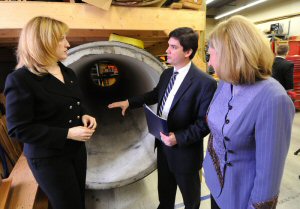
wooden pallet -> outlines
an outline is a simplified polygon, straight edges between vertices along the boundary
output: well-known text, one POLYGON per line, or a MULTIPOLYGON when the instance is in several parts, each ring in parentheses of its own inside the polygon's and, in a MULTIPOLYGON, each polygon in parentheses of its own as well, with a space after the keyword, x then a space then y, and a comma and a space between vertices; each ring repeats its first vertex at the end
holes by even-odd
POLYGON ((0 209, 5 209, 5 208, 7 201, 12 180, 10 179, 3 179, 5 180, 1 180, 0 185, 0 209))
MULTIPOLYGON (((12 163, 12 166, 16 163, 22 152, 22 148, 21 144, 17 141, 13 140, 11 140, 8 134, 7 129, 6 119, 5 115, 1 115, 0 113, 0 143, 2 147, 3 147, 9 158, 8 163, 12 163)), ((5 106, 5 98, 3 94, 1 92, 0 97, 0 103, 4 104, 5 106)))

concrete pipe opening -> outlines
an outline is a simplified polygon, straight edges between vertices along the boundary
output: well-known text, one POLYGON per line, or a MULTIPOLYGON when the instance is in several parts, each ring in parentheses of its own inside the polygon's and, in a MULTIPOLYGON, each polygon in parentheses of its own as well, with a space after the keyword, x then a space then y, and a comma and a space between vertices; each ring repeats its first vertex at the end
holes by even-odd
POLYGON ((148 133, 148 131, 142 107, 133 111, 127 110, 125 117, 121 116, 121 108, 108 110, 107 105, 112 102, 126 99, 126 98, 146 92, 154 88, 164 67, 155 57, 145 51, 127 44, 116 42, 94 42, 75 47, 69 50, 69 58, 63 63, 72 68, 78 77, 80 86, 82 89, 87 108, 93 116, 97 118, 98 127, 91 140, 86 143, 88 154, 87 178, 86 187, 89 189, 108 189, 118 187, 132 183, 150 174, 156 167, 156 156, 154 152, 154 137, 148 133))

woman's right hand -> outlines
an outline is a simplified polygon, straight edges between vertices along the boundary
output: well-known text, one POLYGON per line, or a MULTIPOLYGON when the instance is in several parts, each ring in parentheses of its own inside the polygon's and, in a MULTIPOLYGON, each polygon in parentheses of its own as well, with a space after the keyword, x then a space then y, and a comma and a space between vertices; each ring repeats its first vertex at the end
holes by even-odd
POLYGON ((90 129, 86 127, 82 126, 77 126, 68 129, 68 133, 67 138, 72 140, 79 141, 88 141, 91 137, 93 134, 95 130, 94 129, 90 129))

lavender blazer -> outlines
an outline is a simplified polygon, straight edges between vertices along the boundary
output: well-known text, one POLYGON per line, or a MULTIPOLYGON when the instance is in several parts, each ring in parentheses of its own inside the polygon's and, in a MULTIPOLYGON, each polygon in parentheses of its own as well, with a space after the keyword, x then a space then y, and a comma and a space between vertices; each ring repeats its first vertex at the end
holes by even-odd
POLYGON ((246 85, 232 86, 231 84, 221 81, 210 106, 208 113, 208 122, 211 134, 208 144, 206 156, 203 164, 206 182, 213 196, 220 208, 227 209, 275 208, 276 206, 284 165, 290 142, 292 122, 295 112, 294 106, 283 87, 273 78, 267 78, 269 79, 257 82, 253 85, 246 85))

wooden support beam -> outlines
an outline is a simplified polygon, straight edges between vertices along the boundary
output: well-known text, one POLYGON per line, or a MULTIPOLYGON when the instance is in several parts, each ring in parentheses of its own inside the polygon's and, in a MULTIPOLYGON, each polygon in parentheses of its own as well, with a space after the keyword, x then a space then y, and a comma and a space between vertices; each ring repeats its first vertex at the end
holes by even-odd
POLYGON ((167 37, 164 41, 160 42, 158 42, 150 46, 146 46, 145 44, 145 50, 146 50, 150 53, 156 56, 159 55, 167 54, 166 53, 166 51, 168 47, 168 39, 167 37))
POLYGON ((192 61, 195 65, 203 71, 206 72, 206 66, 207 66, 205 62, 203 60, 199 54, 200 53, 196 53, 192 61))
POLYGON ((0 185, 0 209, 5 209, 7 202, 7 200, 11 184, 12 180, 8 178, 9 179, 5 179, 1 180, 0 185))
POLYGON ((86 30, 82 29, 71 29, 68 35, 68 37, 87 37, 85 38, 92 37, 109 37, 110 34, 113 33, 118 35, 131 37, 140 38, 164 38, 168 36, 162 31, 156 31, 152 30, 148 31, 138 30, 100 30, 90 29, 86 30))
MULTIPOLYGON (((96 41, 107 41, 111 33, 138 39, 142 40, 146 44, 151 45, 151 43, 155 43, 166 40, 167 36, 163 31, 144 31, 112 30, 97 30, 87 29, 89 30, 81 29, 71 29, 67 37, 68 41, 70 42, 72 47, 79 44, 96 41)), ((17 30, 9 29, 0 30, 0 46, 16 46, 17 44, 21 29, 15 29, 17 30)))
POLYGON ((175 11, 169 8, 147 7, 125 7, 111 6, 109 11, 102 10, 94 6, 86 4, 76 4, 61 2, 0 2, 1 13, 0 18, 0 29, 21 29, 32 17, 41 15, 53 17, 63 21, 68 24, 71 29, 125 30, 139 30, 154 31, 173 30, 174 28, 184 26, 193 28, 195 30, 204 30, 205 12, 201 11, 185 10, 184 9, 175 11))
MULTIPOLYGON (((28 1, 26 2, 0 2, 1 13, 0 18, 0 46, 5 46, 16 47, 19 35, 22 28, 31 18, 41 15, 48 16, 58 19, 68 24, 70 31, 68 35, 68 39, 72 46, 94 41, 99 41, 108 40, 110 34, 115 33, 122 36, 126 36, 138 39, 144 41, 145 49, 154 54, 163 54, 165 51, 169 32, 178 27, 190 27, 197 31, 202 32, 205 30, 206 10, 199 11, 182 9, 175 11, 169 8, 151 7, 125 7, 111 6, 109 12, 88 4, 79 4, 63 2, 40 2, 28 1)), ((200 67, 203 69, 202 53, 195 64, 200 63, 200 67)))
POLYGON ((193 61, 202 71, 206 71, 207 66, 205 58, 205 33, 204 31, 200 31, 198 32, 199 36, 198 47, 197 53, 196 53, 194 58, 193 61))

